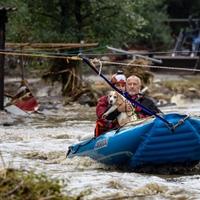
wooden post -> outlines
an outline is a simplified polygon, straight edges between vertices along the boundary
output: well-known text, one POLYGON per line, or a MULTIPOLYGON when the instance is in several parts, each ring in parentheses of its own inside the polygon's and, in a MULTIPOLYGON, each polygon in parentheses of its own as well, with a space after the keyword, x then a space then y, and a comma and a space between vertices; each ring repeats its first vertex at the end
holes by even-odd
MULTIPOLYGON (((0 8, 0 51, 4 51, 5 49, 5 24, 7 21, 7 10, 4 8, 0 8)), ((4 62, 5 58, 4 54, 0 54, 0 110, 3 110, 4 108, 4 62)))

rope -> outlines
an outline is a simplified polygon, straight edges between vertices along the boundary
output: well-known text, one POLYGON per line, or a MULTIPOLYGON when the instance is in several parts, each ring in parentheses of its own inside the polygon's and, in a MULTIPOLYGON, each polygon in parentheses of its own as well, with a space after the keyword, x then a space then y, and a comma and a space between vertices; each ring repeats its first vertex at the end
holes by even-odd
MULTIPOLYGON (((106 61, 102 61, 98 59, 93 59, 93 62, 98 62, 100 66, 99 73, 100 75, 102 68, 102 64, 118 65, 127 66, 137 66, 145 68, 165 69, 172 70, 183 71, 200 72, 200 69, 190 69, 185 67, 181 68, 176 67, 162 66, 149 65, 137 64, 117 62, 106 61)), ((56 59, 54 58, 60 59, 75 60, 79 61, 83 60, 79 57, 77 56, 67 56, 70 54, 68 54, 50 55, 49 53, 45 54, 46 53, 28 53, 16 52, 4 51, 0 51, 0 56, 1 54, 5 55, 20 56, 41 57, 42 58, 49 58, 56 59)))
POLYGON ((102 70, 103 64, 102 66, 102 61, 99 60, 101 59, 93 58, 95 59, 91 60, 91 62, 94 66, 94 63, 99 63, 99 67, 100 65, 99 70, 98 76, 99 75, 100 76, 102 70))
MULTIPOLYGON (((114 52, 96 53, 87 53, 86 55, 86 52, 90 52, 92 51, 105 49, 105 47, 101 47, 97 48, 91 48, 86 50, 82 49, 81 52, 85 54, 83 55, 90 56, 95 56, 100 55, 98 56, 121 55, 127 55, 127 53, 119 52, 114 52)), ((146 55, 150 55, 154 54, 155 55, 166 54, 171 55, 175 53, 175 54, 184 53, 183 51, 150 51, 140 51, 134 50, 136 51, 126 51, 131 53, 129 55, 133 54, 132 55, 134 56, 134 54, 146 55)), ((31 49, 21 51, 17 50, 10 50, 10 52, 17 52, 34 53, 41 54, 45 53, 50 54, 56 54, 54 53, 50 53, 49 51, 53 49, 49 48, 43 48, 43 50, 50 50, 47 52, 43 51, 36 51, 41 49, 34 48, 34 50, 29 50, 31 49)), ((78 50, 74 51, 70 51, 70 53, 59 53, 59 55, 77 55, 77 52, 78 50)), ((200 51, 187 51, 188 55, 193 52, 193 53, 197 53, 200 51)), ((0 49, 0 51, 4 52, 9 51, 9 50, 0 49)), ((187 56, 185 57, 189 57, 191 56, 187 56)))
POLYGON ((137 66, 146 68, 150 68, 165 69, 174 70, 185 71, 200 72, 200 69, 194 69, 184 68, 186 67, 182 68, 175 67, 161 66, 147 65, 139 64, 135 64, 127 63, 129 64, 125 63, 117 62, 106 61, 102 61, 103 64, 117 65, 128 66, 137 66))
MULTIPOLYGON (((180 54, 182 53, 182 55, 176 55, 179 56, 185 56, 183 55, 184 53, 187 54, 185 57, 190 57, 189 55, 192 53, 197 53, 200 51, 186 51, 188 52, 180 51, 175 51, 171 50, 167 51, 157 51, 139 50, 126 51, 128 52, 128 55, 133 55, 134 57, 134 54, 145 55, 160 55, 164 54, 170 56, 173 54, 180 54)), ((114 52, 96 53, 90 53, 86 54, 86 52, 92 52, 105 49, 106 51, 106 47, 104 46, 100 47, 99 47, 87 49, 81 49, 81 53, 83 53, 87 56, 98 56, 121 55, 127 55, 127 53, 119 52, 114 52)), ((24 52, 39 53, 44 53, 44 51, 36 51, 42 49, 40 48, 34 48, 34 50, 29 49, 27 50, 23 50, 23 53, 24 52)), ((69 55, 77 55, 77 51, 79 51, 79 49, 78 49, 74 51, 70 51, 70 53, 67 53, 68 56, 69 55)), ((53 49, 51 48, 43 48, 42 50, 47 50, 51 51, 53 49)), ((21 50, 13 50, 13 49, 9 51, 16 52, 21 52, 21 50)), ((66 53, 59 53, 59 55, 66 55, 67 54, 66 53)), ((5 52, 8 50, 0 49, 0 51, 5 52)), ((56 48, 58 49, 62 49, 65 47, 59 47, 61 48, 56 48)), ((50 52, 45 52, 48 54, 50 54, 50 52)), ((56 53, 51 53, 54 54, 56 53)), ((22 48, 23 49, 23 45, 22 48)), ((9 49, 8 47, 7 49, 9 49)))
POLYGON ((37 54, 30 53, 32 54, 28 53, 24 53, 10 52, 6 52, 0 51, 0 54, 6 55, 21 56, 23 55, 24 56, 36 57, 49 58, 54 58, 65 59, 74 60, 78 60, 78 61, 82 60, 80 57, 76 56, 63 56, 65 55, 61 56, 51 55, 43 54, 39 54, 35 53, 37 54))
POLYGON ((186 119, 187 119, 191 116, 190 115, 186 115, 183 119, 181 119, 177 122, 178 123, 174 125, 174 129, 176 129, 176 128, 184 123, 186 119))

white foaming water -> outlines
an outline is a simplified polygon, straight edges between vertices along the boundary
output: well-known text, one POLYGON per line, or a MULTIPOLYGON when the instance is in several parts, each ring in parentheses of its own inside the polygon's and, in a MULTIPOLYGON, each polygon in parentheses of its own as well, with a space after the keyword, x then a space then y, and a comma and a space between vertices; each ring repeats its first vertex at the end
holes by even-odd
MULTIPOLYGON (((83 195, 82 199, 125 199, 200 199, 200 185, 199 180, 200 178, 199 171, 192 175, 184 174, 180 176, 140 174, 140 173, 118 171, 115 168, 106 166, 88 158, 76 157, 72 159, 66 159, 66 153, 69 146, 82 140, 92 137, 95 124, 94 120, 95 112, 83 107, 76 112, 74 110, 73 117, 70 116, 71 108, 66 108, 64 112, 57 112, 50 116, 50 114, 43 119, 37 115, 27 119, 23 119, 21 123, 9 126, 0 126, 0 150, 7 167, 21 168, 35 171, 38 173, 46 173, 49 177, 64 180, 63 192, 69 195, 74 196, 83 195)), ((187 105, 184 107, 165 107, 161 108, 163 112, 167 113, 171 111, 197 115, 200 115, 200 109, 199 105, 187 105)), ((4 164, 0 159, 0 168, 4 164)))

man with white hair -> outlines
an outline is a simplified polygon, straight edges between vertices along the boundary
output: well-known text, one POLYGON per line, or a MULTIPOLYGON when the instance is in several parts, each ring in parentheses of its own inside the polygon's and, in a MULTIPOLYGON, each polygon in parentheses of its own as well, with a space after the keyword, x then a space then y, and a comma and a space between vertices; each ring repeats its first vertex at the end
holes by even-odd
MULTIPOLYGON (((147 97, 142 94, 141 95, 141 90, 142 84, 141 79, 137 76, 133 75, 129 77, 128 76, 126 83, 126 90, 128 94, 129 94, 131 98, 139 103, 150 110, 156 113, 160 113, 161 112, 157 107, 153 101, 150 97, 147 97)), ((139 106, 135 106, 135 113, 137 114, 138 118, 144 118, 150 116, 151 116, 151 114, 147 112, 140 107, 139 106)), ((122 112, 128 109, 132 109, 128 107, 127 106, 125 103, 118 108, 119 112, 122 112)))
MULTIPOLYGON (((126 79, 121 75, 123 74, 114 74, 111 80, 111 83, 115 85, 117 88, 122 90, 127 92, 131 98, 150 110, 156 113, 161 113, 161 112, 157 107, 151 98, 147 97, 140 93, 142 85, 141 80, 140 78, 134 75, 131 76, 126 79)), ((98 102, 96 109, 97 116, 98 118, 96 122, 95 135, 96 137, 112 129, 118 128, 120 126, 119 125, 116 120, 118 115, 122 112, 132 111, 132 109, 126 101, 123 103, 114 111, 105 118, 102 117, 105 112, 107 111, 108 107, 108 101, 107 96, 102 96, 98 102)), ((149 116, 151 116, 151 114, 142 109, 140 106, 136 106, 132 105, 135 107, 135 111, 134 111, 137 116, 138 119, 145 118, 149 116)))

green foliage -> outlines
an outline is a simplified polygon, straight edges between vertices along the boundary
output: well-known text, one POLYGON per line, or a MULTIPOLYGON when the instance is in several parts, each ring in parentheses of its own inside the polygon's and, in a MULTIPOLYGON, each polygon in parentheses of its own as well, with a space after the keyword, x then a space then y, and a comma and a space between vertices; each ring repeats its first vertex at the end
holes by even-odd
POLYGON ((8 37, 5 39, 9 40, 13 40, 16 42, 20 42, 25 40, 29 41, 30 34, 31 22, 26 3, 23 1, 14 0, 14 1, 5 0, 3 5, 8 5, 9 7, 13 7, 17 8, 17 11, 15 11, 8 13, 9 21, 9 23, 7 31, 8 34, 6 36, 8 37), (18 9, 19 8, 21 9, 18 9))
POLYGON ((50 180, 44 175, 36 175, 33 173, 29 173, 12 169, 5 169, 5 171, 0 171, 0 199, 13 200, 36 200, 40 199, 59 200, 74 200, 79 198, 75 198, 64 196, 61 192, 61 186, 58 181, 54 181, 50 180))
POLYGON ((161 44, 166 46, 164 47, 169 47, 170 45, 171 38, 170 33, 170 29, 164 22, 167 18, 167 6, 168 5, 164 4, 164 0, 138 0, 139 3, 140 1, 138 8, 137 6, 136 12, 144 16, 145 19, 147 23, 143 26, 141 31, 144 33, 147 33, 143 36, 145 37, 139 39, 140 43, 146 44, 151 47, 155 48, 155 45, 159 45, 161 44))
POLYGON ((120 46, 124 43, 142 40, 150 38, 153 42, 168 40, 166 31, 163 24, 161 27, 161 22, 165 17, 164 9, 160 9, 163 1, 157 0, 134 0, 136 1, 128 0, 124 1, 118 0, 87 0, 38 0, 34 1, 30 0, 5 0, 4 4, 17 7, 17 11, 9 14, 8 32, 7 40, 17 42, 79 42, 83 40, 87 42, 98 42, 102 44, 111 44, 116 46, 120 46))
POLYGON ((99 42, 104 43, 106 44, 111 43, 115 45, 119 45, 125 42, 131 38, 135 38, 140 35, 142 35, 140 31, 142 26, 146 23, 143 17, 134 12, 134 5, 133 1, 124 1, 116 0, 114 1, 104 1, 102 4, 102 1, 92 1, 93 3, 91 4, 93 13, 91 13, 92 17, 89 20, 91 25, 90 27, 91 31, 90 39, 91 37, 95 38, 93 39, 98 38, 99 42))
POLYGON ((47 0, 0 0, 0 6, 4 5, 16 7, 17 11, 11 12, 8 14, 9 18, 9 22, 7 26, 7 41, 20 42, 79 42, 83 40, 86 42, 98 42, 103 46, 106 44, 112 45, 117 47, 127 43, 138 43, 153 48, 170 46, 170 41, 172 41, 169 26, 164 22, 168 17, 185 18, 192 14, 195 17, 199 17, 199 13, 200 1, 196 0, 192 1, 182 0, 127 0, 123 1, 119 0, 47 0))

